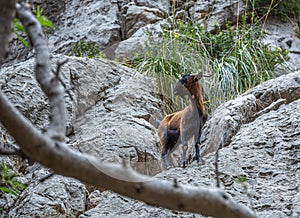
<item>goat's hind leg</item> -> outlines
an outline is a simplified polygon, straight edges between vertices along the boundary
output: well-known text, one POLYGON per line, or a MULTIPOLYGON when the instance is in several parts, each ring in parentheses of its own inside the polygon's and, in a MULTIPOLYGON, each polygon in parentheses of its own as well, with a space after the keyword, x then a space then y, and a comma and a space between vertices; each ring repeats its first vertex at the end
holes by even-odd
POLYGON ((162 158, 164 162, 165 166, 167 169, 171 168, 171 165, 168 159, 169 155, 168 154, 168 150, 165 146, 162 152, 162 158))
POLYGON ((195 145, 195 152, 196 154, 195 157, 198 164, 201 160, 200 153, 200 147, 199 149, 200 144, 197 142, 195 145))
POLYGON ((171 165, 168 159, 168 155, 169 156, 167 152, 166 151, 163 155, 162 153, 162 157, 165 165, 167 169, 171 168, 171 165))
POLYGON ((200 155, 200 143, 198 142, 196 142, 195 147, 195 154, 196 152, 195 158, 199 166, 199 164, 204 164, 204 162, 200 155))
POLYGON ((168 130, 166 129, 165 129, 163 137, 162 148, 162 158, 167 169, 168 169, 172 166, 171 165, 168 159, 170 151, 170 137, 169 133, 170 134, 168 130))

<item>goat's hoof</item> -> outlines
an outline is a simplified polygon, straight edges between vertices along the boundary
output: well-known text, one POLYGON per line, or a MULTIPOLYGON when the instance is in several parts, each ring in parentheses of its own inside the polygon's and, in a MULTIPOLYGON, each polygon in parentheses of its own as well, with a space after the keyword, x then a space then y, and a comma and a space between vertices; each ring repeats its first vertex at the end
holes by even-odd
POLYGON ((181 164, 182 169, 183 168, 187 167, 188 164, 187 161, 182 161, 181 164))
POLYGON ((198 166, 206 164, 204 163, 206 162, 202 159, 199 159, 201 160, 197 161, 198 166))

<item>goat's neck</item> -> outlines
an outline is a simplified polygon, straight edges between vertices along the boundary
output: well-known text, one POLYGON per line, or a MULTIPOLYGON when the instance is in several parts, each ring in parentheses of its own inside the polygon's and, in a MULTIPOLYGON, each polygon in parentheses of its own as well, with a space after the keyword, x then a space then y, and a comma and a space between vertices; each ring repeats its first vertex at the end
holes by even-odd
POLYGON ((199 112, 203 112, 205 110, 204 105, 203 99, 202 92, 201 88, 198 88, 197 92, 196 92, 191 96, 190 101, 190 105, 193 107, 191 108, 196 110, 196 108, 199 112))

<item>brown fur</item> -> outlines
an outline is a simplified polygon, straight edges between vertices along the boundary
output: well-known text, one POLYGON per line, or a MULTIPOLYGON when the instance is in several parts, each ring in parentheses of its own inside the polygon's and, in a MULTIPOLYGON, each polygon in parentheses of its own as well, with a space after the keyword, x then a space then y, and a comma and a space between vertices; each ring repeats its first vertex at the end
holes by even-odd
POLYGON ((174 89, 174 93, 182 97, 188 95, 190 100, 190 105, 182 110, 165 116, 158 127, 158 133, 162 147, 161 151, 166 165, 169 165, 167 157, 179 144, 183 144, 183 152, 182 157, 183 165, 186 166, 186 148, 188 145, 188 141, 193 137, 196 142, 195 146, 196 150, 196 158, 198 162, 200 161, 199 150, 199 138, 201 135, 201 130, 203 126, 207 119, 207 114, 204 107, 202 91, 202 87, 196 75, 184 75, 176 84, 174 89))

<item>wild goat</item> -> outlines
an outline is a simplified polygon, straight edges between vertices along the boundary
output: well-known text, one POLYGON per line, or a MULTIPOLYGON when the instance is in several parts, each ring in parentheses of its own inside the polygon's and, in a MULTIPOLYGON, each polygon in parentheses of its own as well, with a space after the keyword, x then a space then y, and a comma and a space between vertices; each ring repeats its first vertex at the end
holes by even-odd
POLYGON ((184 98, 187 94, 188 95, 190 102, 189 106, 182 110, 165 116, 165 117, 160 123, 158 127, 158 133, 162 147, 162 151, 161 152, 163 160, 167 168, 171 166, 168 160, 169 155, 182 143, 182 155, 181 164, 184 168, 187 164, 186 152, 188 148, 188 142, 193 138, 195 149, 197 163, 201 162, 200 155, 199 141, 201 134, 201 130, 203 126, 207 119, 207 114, 204 107, 202 91, 202 87, 199 81, 203 75, 200 73, 196 75, 191 75, 187 74, 183 76, 177 82, 174 88, 174 94, 184 98))

